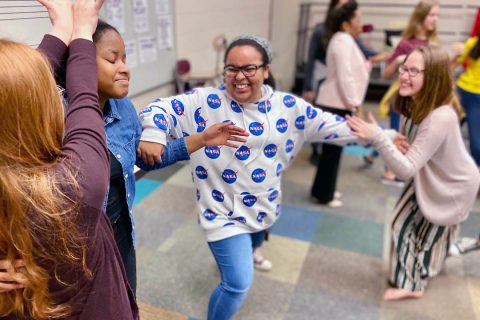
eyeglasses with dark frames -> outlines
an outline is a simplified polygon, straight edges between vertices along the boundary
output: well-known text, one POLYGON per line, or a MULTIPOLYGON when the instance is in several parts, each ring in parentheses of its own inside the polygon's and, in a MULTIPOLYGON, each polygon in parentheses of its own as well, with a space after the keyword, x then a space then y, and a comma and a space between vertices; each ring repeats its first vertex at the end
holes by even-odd
POLYGON ((226 65, 224 68, 224 75, 228 77, 235 77, 240 71, 246 77, 251 77, 255 76, 256 73, 259 68, 263 68, 267 64, 262 64, 258 65, 254 64, 251 64, 243 66, 226 65))
POLYGON ((408 73, 410 77, 415 77, 420 73, 424 72, 425 71, 414 67, 410 68, 409 68, 403 64, 398 67, 398 71, 400 75, 402 75, 407 72, 408 73))

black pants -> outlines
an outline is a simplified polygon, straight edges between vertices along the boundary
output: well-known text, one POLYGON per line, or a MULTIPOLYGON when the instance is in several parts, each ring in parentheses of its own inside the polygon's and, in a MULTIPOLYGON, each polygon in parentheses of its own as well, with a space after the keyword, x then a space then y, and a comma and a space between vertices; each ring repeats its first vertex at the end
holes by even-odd
MULTIPOLYGON (((336 187, 337 176, 343 147, 323 142, 321 154, 319 156, 316 175, 312 186, 311 193, 312 197, 316 198, 320 203, 326 203, 333 200, 336 187)), ((324 111, 339 115, 343 117, 346 115, 351 115, 351 111, 327 107, 319 105, 317 107, 321 108, 324 111)))
POLYGON ((128 212, 124 212, 119 219, 115 221, 111 221, 112 227, 117 245, 126 271, 127 279, 132 290, 135 295, 136 293, 136 286, 137 282, 136 275, 136 257, 135 248, 132 239, 131 235, 132 231, 132 227, 130 217, 128 216, 128 212))

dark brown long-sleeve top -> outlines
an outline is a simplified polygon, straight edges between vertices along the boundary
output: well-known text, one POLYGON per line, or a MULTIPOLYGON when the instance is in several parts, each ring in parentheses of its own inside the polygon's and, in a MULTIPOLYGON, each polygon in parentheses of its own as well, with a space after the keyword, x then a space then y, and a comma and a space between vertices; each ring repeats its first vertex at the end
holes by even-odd
POLYGON ((68 49, 58 38, 46 35, 39 48, 48 57, 57 79, 61 79, 66 64, 66 89, 69 100, 66 115, 66 125, 62 155, 63 159, 55 169, 55 174, 62 175, 67 165, 78 169, 80 194, 71 194, 80 201, 79 232, 86 237, 87 251, 87 264, 93 274, 93 278, 86 277, 80 265, 61 266, 57 271, 61 279, 70 285, 66 286, 57 281, 51 269, 50 289, 56 302, 70 304, 73 308, 73 313, 67 319, 104 320, 124 320, 138 319, 138 309, 133 295, 128 285, 124 270, 108 219, 102 210, 109 182, 110 164, 104 129, 103 117, 98 105, 97 84, 97 71, 94 43, 84 39, 73 40, 68 49))

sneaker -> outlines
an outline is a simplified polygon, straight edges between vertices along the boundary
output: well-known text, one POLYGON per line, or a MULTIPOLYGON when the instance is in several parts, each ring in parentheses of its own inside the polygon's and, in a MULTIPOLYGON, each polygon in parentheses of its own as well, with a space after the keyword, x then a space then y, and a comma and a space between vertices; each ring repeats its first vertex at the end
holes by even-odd
POLYGON ((255 249, 253 253, 254 268, 261 271, 269 271, 272 269, 273 265, 271 262, 262 255, 259 249, 255 249))
POLYGON ((331 208, 339 208, 343 206, 343 202, 341 200, 337 199, 334 199, 326 203, 325 204, 325 205, 331 208))
POLYGON ((475 238, 463 237, 456 241, 454 244, 450 245, 449 250, 449 255, 452 256, 459 256, 468 252, 475 250, 480 249, 480 240, 475 238))
POLYGON ((374 164, 374 160, 375 160, 373 156, 371 155, 367 156, 363 156, 363 158, 365 165, 370 166, 374 164))
POLYGON ((405 182, 404 181, 397 178, 391 179, 384 177, 382 177, 381 180, 382 184, 386 185, 393 186, 401 188, 405 186, 405 182))

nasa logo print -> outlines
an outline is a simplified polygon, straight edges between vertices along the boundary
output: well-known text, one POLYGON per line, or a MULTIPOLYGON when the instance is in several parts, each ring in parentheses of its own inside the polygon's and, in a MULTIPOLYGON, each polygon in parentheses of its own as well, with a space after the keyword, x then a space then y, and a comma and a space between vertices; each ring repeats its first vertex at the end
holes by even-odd
POLYGON ((304 130, 305 128, 305 116, 302 115, 302 116, 297 117, 295 121, 295 127, 299 130, 304 130))
POLYGON ((258 104, 258 111, 265 114, 271 111, 271 102, 268 100, 264 101, 263 101, 259 103, 258 104))
POLYGON ((172 117, 173 127, 176 127, 178 123, 178 122, 175 116, 174 115, 170 115, 171 119, 172 117))
POLYGON ((263 132, 264 131, 263 124, 258 122, 252 122, 251 124, 250 122, 249 129, 250 133, 256 136, 260 136, 263 132))
POLYGON ((328 135, 323 139, 327 140, 332 140, 337 138, 340 136, 335 132, 332 133, 328 135))
POLYGON ((214 220, 217 216, 217 214, 211 210, 210 209, 206 209, 203 213, 203 215, 206 219, 210 221, 214 220))
POLYGON ((266 177, 266 170, 265 170, 261 168, 254 169, 251 175, 252 180, 256 183, 260 183, 264 181, 266 177))
POLYGON ((212 109, 216 109, 220 107, 221 105, 221 100, 218 95, 214 94, 209 94, 207 97, 207 103, 212 109))
POLYGON ((182 131, 182 132, 183 137, 187 137, 190 135, 186 132, 182 131))
POLYGON ((248 194, 244 196, 242 200, 243 204, 248 207, 251 207, 256 203, 257 199, 254 195, 248 194))
POLYGON ((224 193, 221 192, 215 189, 213 189, 212 192, 212 196, 215 201, 219 202, 223 202, 224 200, 224 193))
POLYGON ((246 218, 242 216, 239 217, 237 217, 233 219, 244 224, 246 223, 246 218))
POLYGON ((222 178, 225 182, 229 184, 233 184, 236 181, 237 177, 237 173, 234 171, 230 169, 225 169, 222 174, 222 178))
POLYGON ((224 224, 224 227, 235 225, 235 223, 233 222, 228 222, 224 224))
POLYGON ((272 188, 273 189, 269 189, 270 192, 271 190, 271 192, 268 197, 268 200, 271 202, 277 199, 279 194, 280 193, 276 190, 272 188))
POLYGON ((294 106, 296 102, 296 101, 294 97, 290 95, 286 95, 285 97, 284 95, 283 101, 284 105, 288 108, 290 108, 294 106))
POLYGON ((239 160, 243 161, 249 158, 250 154, 250 149, 248 146, 244 145, 237 149, 237 150, 235 153, 235 157, 239 160))
POLYGON ((196 89, 194 89, 184 92, 185 95, 190 95, 195 93, 196 91, 196 89))
POLYGON ((281 208, 280 204, 277 204, 276 209, 276 216, 279 216, 281 212, 281 208))
POLYGON ((292 139, 289 139, 286 141, 285 150, 287 153, 293 152, 292 151, 294 148, 295 143, 294 142, 292 139))
POLYGON ((267 214, 266 212, 259 212, 257 216, 257 218, 256 218, 259 223, 263 223, 264 218, 268 215, 267 214))
POLYGON ((176 99, 173 99, 171 102, 171 104, 172 108, 177 115, 180 116, 184 115, 185 108, 182 102, 176 99))
POLYGON ((142 114, 148 113, 152 111, 152 107, 147 107, 143 109, 139 114, 139 116, 144 115, 142 114))
POLYGON ((203 132, 206 127, 206 122, 207 122, 201 115, 201 107, 197 108, 194 114, 194 119, 197 125, 197 132, 203 132))
POLYGON ((280 176, 281 173, 283 169, 283 167, 281 163, 280 162, 277 166, 276 171, 276 175, 279 176, 280 176))
POLYGON ((207 179, 208 175, 207 169, 206 169, 202 166, 197 166, 195 169, 195 173, 198 178, 203 180, 206 179, 207 179))
POLYGON ((310 106, 307 106, 306 110, 306 114, 308 119, 313 119, 317 116, 318 112, 317 112, 316 108, 313 107, 309 105, 310 106))
POLYGON ((342 122, 346 121, 345 118, 342 117, 338 115, 335 115, 335 118, 336 122, 342 122))
POLYGON ((286 119, 280 118, 276 123, 276 127, 277 131, 281 133, 285 133, 287 131, 288 127, 288 123, 286 119))
POLYGON ((268 144, 264 149, 264 155, 268 158, 272 158, 276 155, 277 151, 277 146, 274 144, 268 144))
POLYGON ((216 146, 208 146, 204 148, 206 156, 211 159, 215 159, 219 158, 220 154, 220 147, 216 146))
POLYGON ((318 131, 319 131, 325 126, 326 122, 327 121, 322 121, 317 130, 318 131))
POLYGON ((242 111, 242 107, 236 102, 232 100, 230 104, 232 111, 234 111, 236 113, 241 113, 242 111))
POLYGON ((162 114, 156 114, 153 118, 155 125, 160 129, 166 131, 168 128, 166 119, 164 115, 162 114))
POLYGON ((162 101, 162 99, 161 98, 157 98, 153 100, 152 103, 154 103, 162 101))

